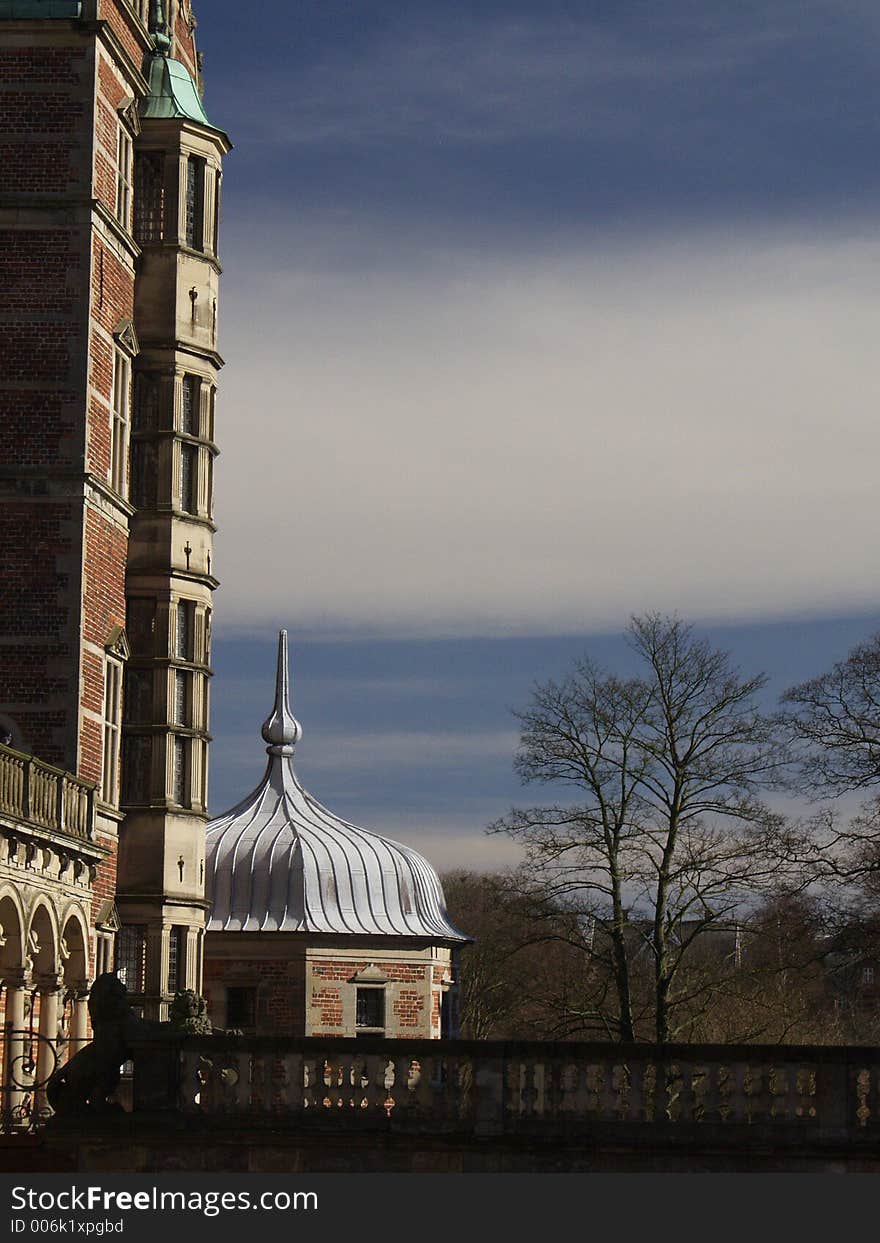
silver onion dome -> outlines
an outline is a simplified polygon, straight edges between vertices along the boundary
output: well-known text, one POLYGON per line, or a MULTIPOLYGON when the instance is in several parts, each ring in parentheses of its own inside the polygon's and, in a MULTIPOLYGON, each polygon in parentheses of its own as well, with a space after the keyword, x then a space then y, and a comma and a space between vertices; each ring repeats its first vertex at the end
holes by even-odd
POLYGON ((280 631, 274 709, 262 727, 269 760, 264 777, 253 793, 230 811, 208 823, 206 850, 206 896, 210 905, 207 931, 270 931, 419 937, 452 941, 469 940, 448 919, 441 884, 432 866, 417 851, 340 819, 317 802, 299 783, 291 758, 303 731, 290 709, 286 630, 280 631))

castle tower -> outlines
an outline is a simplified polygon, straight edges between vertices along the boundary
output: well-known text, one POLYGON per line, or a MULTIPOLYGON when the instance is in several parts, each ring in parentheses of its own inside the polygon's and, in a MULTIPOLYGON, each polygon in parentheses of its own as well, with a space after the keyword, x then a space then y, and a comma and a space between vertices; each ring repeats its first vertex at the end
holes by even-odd
POLYGON ((126 579, 127 629, 130 651, 125 684, 122 804, 125 815, 120 836, 117 902, 122 925, 118 955, 131 993, 142 996, 146 1011, 160 1018, 177 988, 201 988, 201 935, 204 924, 204 829, 207 807, 211 597, 217 582, 212 573, 214 420, 217 373, 223 362, 217 351, 218 237, 222 156, 230 149, 227 137, 208 122, 196 85, 198 70, 190 34, 173 40, 162 2, 153 4, 150 25, 154 45, 144 68, 149 90, 140 105, 140 130, 133 147, 134 234, 140 247, 134 313, 139 350, 134 364, 131 448, 132 514, 126 579))
POLYGON ((0 867, 9 871, 22 949, 3 954, 26 975, 32 932, 48 949, 38 955, 45 978, 60 974, 66 904, 73 903, 89 930, 80 975, 93 975, 116 962, 147 1012, 159 1015, 175 983, 196 983, 203 912, 201 863, 207 775, 207 696, 211 573, 213 416, 217 370, 217 237, 220 161, 230 142, 203 113, 189 0, 0 0, 0 86, 5 96, 0 225, 0 750, 8 779, 9 840, 0 867))

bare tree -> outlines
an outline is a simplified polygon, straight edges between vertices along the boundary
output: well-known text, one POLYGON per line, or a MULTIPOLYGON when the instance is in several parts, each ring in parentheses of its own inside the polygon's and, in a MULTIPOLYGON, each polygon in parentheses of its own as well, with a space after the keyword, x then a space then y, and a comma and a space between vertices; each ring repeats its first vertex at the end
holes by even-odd
POLYGON ((834 802, 849 794, 874 791, 880 783, 880 633, 852 650, 847 657, 825 673, 788 690, 783 697, 785 709, 781 718, 797 751, 799 783, 816 800, 828 800, 807 824, 803 842, 812 845, 816 871, 825 881, 842 930, 874 923, 880 889, 880 799, 874 792, 853 816, 834 802))
POLYGON ((572 1033, 568 1001, 573 985, 575 955, 566 941, 568 918, 562 910, 545 911, 546 920, 536 922, 531 898, 521 893, 508 874, 459 870, 443 875, 443 887, 450 916, 472 935, 474 942, 461 948, 460 970, 461 1029, 466 1038, 561 1038, 572 1033))
POLYGON ((786 718, 794 738, 801 746, 801 778, 814 794, 835 796, 852 791, 867 790, 880 784, 880 637, 879 633, 867 642, 854 648, 847 658, 822 675, 790 689, 782 699, 788 706, 786 718))
POLYGON ((616 1038, 634 1040, 640 1015, 635 986, 640 969, 649 971, 654 1038, 664 1042, 677 1034, 676 1011, 689 1014, 698 998, 709 995, 713 984, 702 980, 689 989, 682 966, 706 932, 733 926, 740 911, 762 891, 779 883, 780 871, 794 862, 784 822, 758 796, 776 782, 787 757, 772 722, 760 714, 754 699, 766 680, 761 676, 745 678, 732 666, 728 654, 714 649, 679 619, 652 614, 632 620, 627 636, 642 665, 642 675, 624 680, 584 659, 565 680, 536 686, 531 707, 520 713, 521 741, 515 764, 524 783, 544 783, 573 790, 579 801, 515 810, 489 828, 525 842, 528 886, 553 906, 561 904, 579 916, 582 929, 591 928, 593 953, 606 958, 612 984, 600 1015, 616 1038))

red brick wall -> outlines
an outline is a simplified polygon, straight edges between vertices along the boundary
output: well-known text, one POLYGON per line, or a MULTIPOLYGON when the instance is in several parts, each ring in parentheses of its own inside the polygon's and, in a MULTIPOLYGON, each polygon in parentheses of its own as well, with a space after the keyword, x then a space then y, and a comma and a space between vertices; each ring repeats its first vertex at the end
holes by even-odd
MULTIPOLYGON (((117 0, 99 0, 98 13, 99 19, 107 22, 135 64, 139 67, 143 54, 142 45, 135 32, 138 24, 129 14, 125 6, 121 5, 117 0)), ((133 4, 134 9, 138 6, 133 4)))
POLYGON ((181 2, 177 6, 173 31, 174 41, 172 51, 174 57, 185 64, 193 78, 197 81, 197 67, 194 34, 190 32, 184 13, 185 3, 181 2))
POLYGON ((302 1035, 304 1028, 305 1000, 304 965, 301 959, 263 959, 258 962, 247 959, 216 959, 211 957, 208 943, 204 966, 203 989, 211 1004, 211 1019, 221 1026, 225 1018, 220 1011, 221 989, 227 986, 255 987, 257 991, 257 1032, 264 1035, 302 1035))

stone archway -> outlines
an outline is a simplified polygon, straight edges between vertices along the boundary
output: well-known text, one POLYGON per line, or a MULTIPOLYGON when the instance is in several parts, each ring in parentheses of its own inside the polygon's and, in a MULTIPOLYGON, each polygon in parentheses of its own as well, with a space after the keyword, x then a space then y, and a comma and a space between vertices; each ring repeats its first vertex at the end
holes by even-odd
POLYGON ((26 1003, 30 981, 26 966, 24 926, 24 915, 18 896, 6 889, 0 896, 0 980, 2 984, 3 1018, 0 1070, 2 1077, 4 1113, 8 1109, 8 1117, 16 1122, 25 1116, 26 1093, 22 1089, 31 1076, 25 1073, 25 1060, 29 1053, 25 1042, 26 1022, 26 1003))
POLYGON ((84 917, 77 908, 67 912, 63 922, 63 929, 60 942, 63 994, 65 1006, 70 1006, 70 1011, 67 1032, 67 1044, 68 1056, 72 1056, 87 1041, 87 1001, 89 982, 88 934, 84 917))
POLYGON ((32 912, 26 940, 26 952, 31 964, 34 988, 32 1004, 36 1012, 29 1017, 30 1031, 36 1026, 36 1061, 34 1085, 36 1091, 35 1110, 44 1114, 47 1110, 44 1091, 46 1082, 57 1064, 57 1047, 60 991, 62 982, 57 924, 54 914, 43 900, 38 901, 32 912))

